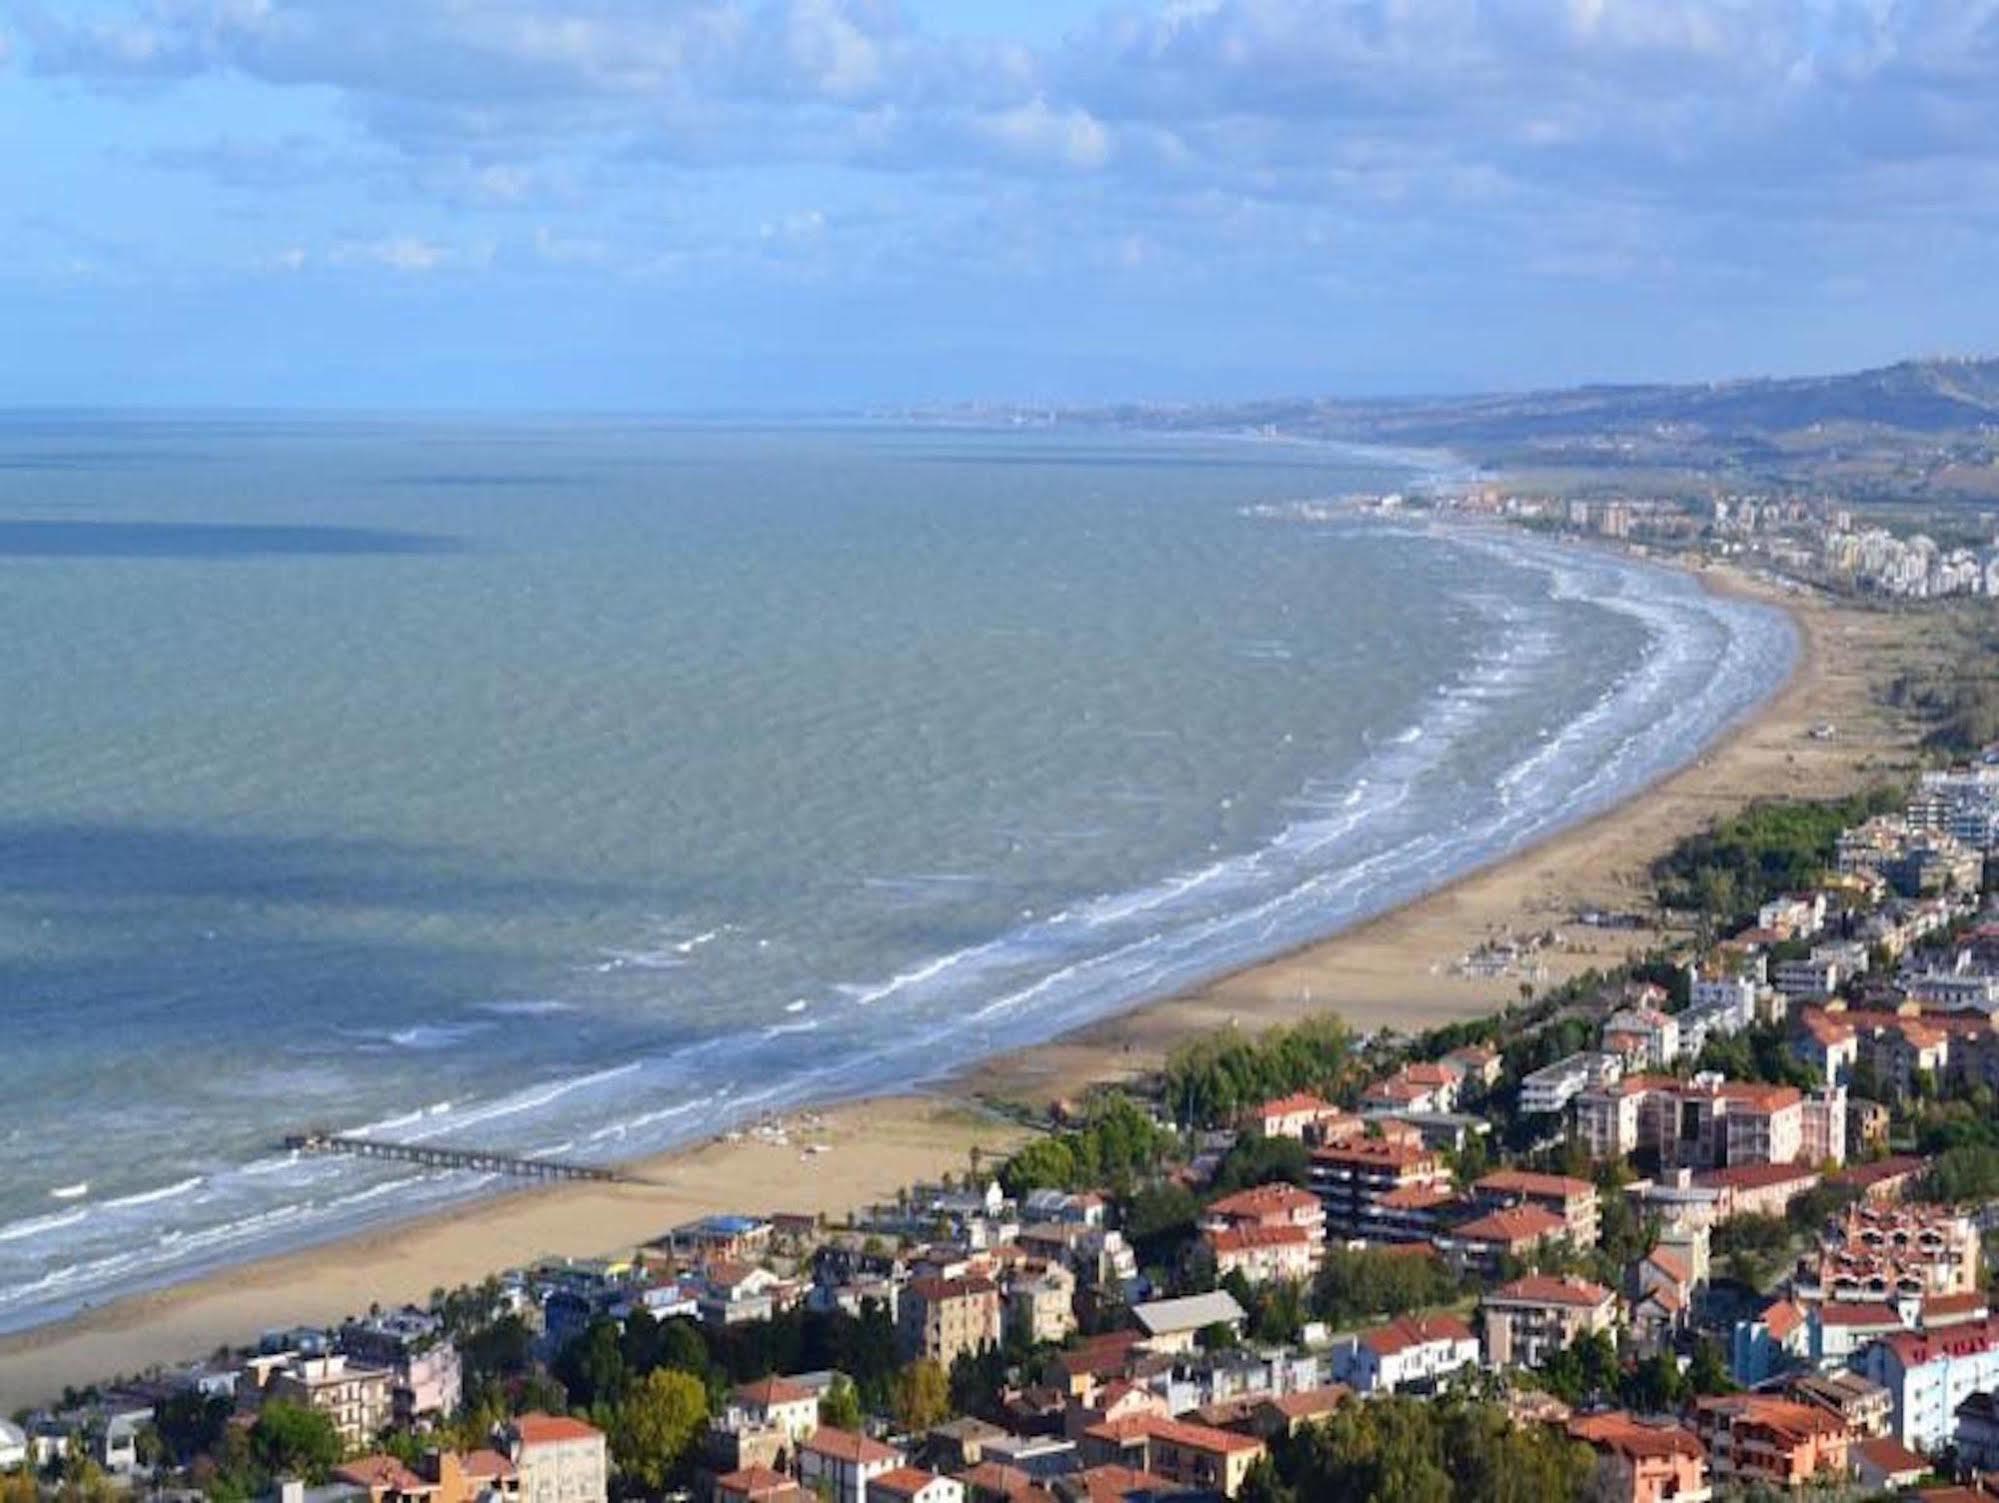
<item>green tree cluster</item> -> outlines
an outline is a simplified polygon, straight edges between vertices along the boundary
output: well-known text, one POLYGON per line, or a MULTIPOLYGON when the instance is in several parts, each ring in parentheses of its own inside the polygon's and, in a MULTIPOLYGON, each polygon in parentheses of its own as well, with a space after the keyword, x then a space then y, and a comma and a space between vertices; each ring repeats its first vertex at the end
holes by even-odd
POLYGON ((1352 1249, 1330 1246, 1311 1290, 1310 1305, 1313 1315, 1335 1326, 1348 1326, 1358 1322, 1401 1315, 1451 1302, 1459 1296, 1459 1283, 1444 1263, 1433 1256, 1404 1254, 1380 1248, 1352 1249))
POLYGON ((1244 1111, 1275 1097, 1307 1089, 1335 1096, 1351 1083, 1355 1056, 1352 1033, 1338 1017, 1323 1016, 1251 1037, 1230 1029, 1175 1050, 1164 1071, 1163 1097, 1175 1120, 1189 1128, 1211 1128, 1235 1122, 1244 1111))
POLYGON ((1158 1172, 1179 1145, 1176 1135, 1154 1123, 1142 1108, 1123 1092, 1107 1091, 1092 1097, 1081 1128, 1030 1141, 1012 1156, 1000 1171, 1001 1184, 1015 1197, 1041 1187, 1074 1190, 1103 1186, 1122 1191, 1158 1172))
POLYGON ((1343 1408, 1327 1422, 1275 1443, 1269 1463, 1258 1468, 1241 1495, 1247 1503, 1301 1503, 1321 1499, 1351 1500, 1355 1503, 1585 1503, 1598 1470, 1595 1453, 1548 1427, 1516 1427, 1497 1405, 1454 1398, 1431 1400, 1397 1397, 1343 1408))
POLYGON ((1752 919, 1760 905, 1783 893, 1810 885, 1833 860, 1840 832, 1874 815, 1901 808, 1904 799, 1898 790, 1884 788, 1840 800, 1760 802, 1679 843, 1654 864, 1653 874, 1662 906, 1698 913, 1717 932, 1729 932, 1752 919))

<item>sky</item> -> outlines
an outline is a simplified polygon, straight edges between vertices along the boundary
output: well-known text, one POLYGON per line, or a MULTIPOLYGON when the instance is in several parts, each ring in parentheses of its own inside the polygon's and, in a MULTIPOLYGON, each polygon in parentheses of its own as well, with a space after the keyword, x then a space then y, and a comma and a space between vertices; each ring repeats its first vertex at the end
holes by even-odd
POLYGON ((1075 402, 1443 392, 1849 369, 1921 354, 1999 351, 1999 0, 687 0, 0 0, 0 405, 819 410, 951 401, 1075 402))

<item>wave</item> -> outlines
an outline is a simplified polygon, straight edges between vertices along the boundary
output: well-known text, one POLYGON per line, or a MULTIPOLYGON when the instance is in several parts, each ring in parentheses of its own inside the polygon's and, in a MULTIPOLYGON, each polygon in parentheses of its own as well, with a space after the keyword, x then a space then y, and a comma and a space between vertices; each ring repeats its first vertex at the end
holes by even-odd
POLYGON ((88 1209, 79 1209, 30 1218, 0 1226, 0 1243, 17 1241, 38 1236, 83 1222, 90 1213, 88 1209))
POLYGON ((104 1202, 100 1208, 106 1211, 140 1207, 179 1197, 203 1185, 206 1181, 204 1176, 196 1175, 166 1186, 104 1202))

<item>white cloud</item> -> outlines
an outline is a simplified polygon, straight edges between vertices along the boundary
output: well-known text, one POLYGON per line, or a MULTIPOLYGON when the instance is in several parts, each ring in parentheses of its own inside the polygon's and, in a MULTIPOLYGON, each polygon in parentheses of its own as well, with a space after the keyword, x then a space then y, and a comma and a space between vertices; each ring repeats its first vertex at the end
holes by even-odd
POLYGON ((399 272, 421 274, 464 262, 467 258, 451 248, 436 242, 410 235, 399 235, 379 239, 343 241, 333 247, 328 258, 332 264, 343 267, 372 266, 399 272))

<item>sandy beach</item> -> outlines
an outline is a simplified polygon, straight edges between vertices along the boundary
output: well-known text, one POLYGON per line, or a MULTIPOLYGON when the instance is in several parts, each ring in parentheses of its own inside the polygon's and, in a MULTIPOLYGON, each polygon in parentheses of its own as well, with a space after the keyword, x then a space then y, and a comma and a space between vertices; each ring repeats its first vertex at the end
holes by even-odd
POLYGON ((1534 955, 1532 985, 1618 961, 1658 939, 1652 931, 1588 929, 1573 921, 1580 907, 1641 907, 1648 863, 1675 840, 1753 798, 1835 794, 1878 781, 1909 765, 1912 728, 1885 709, 1877 687, 1924 649, 1917 618, 1839 608, 1717 570, 1709 585, 1783 603, 1798 621, 1804 648, 1791 682, 1698 761, 1602 815, 1332 939, 969 1070, 941 1095, 855 1102, 789 1121, 787 1142, 720 1141, 634 1166, 646 1184, 576 1185, 517 1194, 115 1302, 60 1323, 0 1340, 0 1411, 42 1401, 61 1389, 201 1354, 287 1324, 333 1320, 376 1303, 397 1303, 547 1255, 585 1256, 626 1249, 694 1215, 713 1210, 842 1212, 916 1179, 965 1170, 975 1148, 990 1157, 1020 1141, 1020 1130, 974 1103, 983 1098, 1040 1104, 1152 1068, 1179 1040, 1220 1026, 1261 1027, 1317 1012, 1339 1011, 1356 1027, 1414 1029, 1487 1011, 1518 995, 1523 974, 1468 979, 1452 968, 1480 940, 1556 930, 1561 940, 1534 955))

